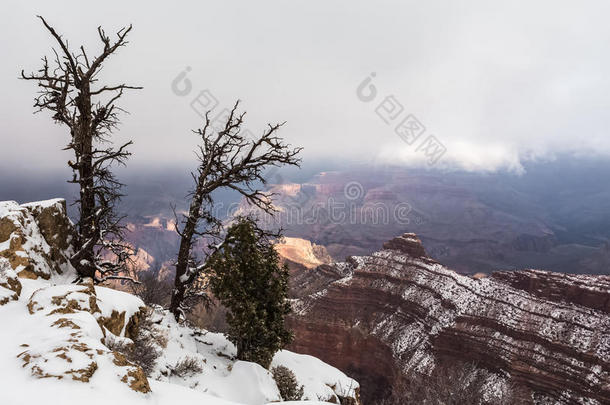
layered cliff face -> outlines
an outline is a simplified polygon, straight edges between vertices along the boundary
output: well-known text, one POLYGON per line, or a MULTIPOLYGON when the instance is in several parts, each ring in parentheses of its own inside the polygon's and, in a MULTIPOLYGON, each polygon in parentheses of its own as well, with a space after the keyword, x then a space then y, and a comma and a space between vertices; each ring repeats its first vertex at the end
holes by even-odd
POLYGON ((363 398, 370 400, 381 396, 401 376, 416 372, 425 373, 462 363, 475 363, 491 372, 490 387, 512 385, 518 403, 581 403, 600 404, 610 402, 610 281, 604 276, 574 276, 538 271, 501 272, 487 278, 476 279, 461 275, 428 258, 418 238, 411 233, 385 243, 384 249, 369 256, 350 257, 346 262, 322 266, 299 275, 297 290, 302 291, 294 305, 296 312, 291 321, 297 335, 292 349, 314 355, 355 376, 363 385, 363 398))

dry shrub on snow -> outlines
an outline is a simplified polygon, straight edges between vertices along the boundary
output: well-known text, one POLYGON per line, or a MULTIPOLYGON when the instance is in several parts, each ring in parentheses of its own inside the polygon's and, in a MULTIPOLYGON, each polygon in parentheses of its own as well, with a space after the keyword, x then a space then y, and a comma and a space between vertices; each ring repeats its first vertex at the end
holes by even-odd
POLYGON ((182 377, 186 377, 195 374, 201 373, 203 369, 202 368, 199 361, 196 359, 188 356, 183 359, 179 361, 172 367, 170 367, 170 373, 175 376, 182 377))
POLYGON ((272 374, 277 386, 284 401, 297 401, 302 399, 304 392, 304 388, 301 384, 300 388, 295 375, 289 368, 280 365, 272 369, 272 374))
POLYGON ((150 376, 156 364, 157 359, 161 355, 161 351, 157 347, 167 345, 167 338, 154 328, 154 325, 151 320, 151 311, 148 310, 140 321, 138 333, 132 340, 116 338, 109 334, 105 339, 105 344, 110 350, 118 352, 124 355, 128 361, 141 367, 148 377, 150 376))

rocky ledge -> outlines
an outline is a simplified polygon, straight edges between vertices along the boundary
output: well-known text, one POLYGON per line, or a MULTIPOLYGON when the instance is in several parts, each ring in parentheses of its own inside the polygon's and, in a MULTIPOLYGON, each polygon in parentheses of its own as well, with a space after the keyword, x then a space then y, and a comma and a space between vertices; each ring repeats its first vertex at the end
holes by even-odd
POLYGON ((50 200, 20 205, 13 201, 0 201, 0 267, 9 267, 22 278, 34 279, 38 278, 49 279, 52 274, 69 273, 73 271, 68 259, 73 253, 72 241, 73 237, 73 226, 66 212, 66 201, 61 199, 50 200))
POLYGON ((428 374, 454 364, 473 363, 489 371, 493 378, 490 384, 497 386, 509 384, 517 396, 516 403, 570 404, 575 403, 599 404, 610 403, 610 281, 608 276, 566 275, 534 270, 495 273, 490 277, 478 279, 458 274, 426 256, 418 238, 412 234, 405 234, 384 244, 384 249, 369 256, 350 257, 346 262, 320 266, 298 276, 302 293, 294 304, 296 311, 291 320, 296 336, 292 349, 314 355, 356 377, 362 383, 364 400, 382 397, 397 379, 414 372, 428 374))

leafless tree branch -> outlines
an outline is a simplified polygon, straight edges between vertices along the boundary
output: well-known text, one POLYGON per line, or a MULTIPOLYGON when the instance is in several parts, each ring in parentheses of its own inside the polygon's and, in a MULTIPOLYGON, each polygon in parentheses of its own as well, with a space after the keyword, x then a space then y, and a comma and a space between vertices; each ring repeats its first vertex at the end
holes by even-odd
POLYGON ((214 245, 209 245, 208 254, 201 260, 197 260, 193 252, 193 247, 198 237, 204 236, 214 241, 218 238, 222 230, 221 220, 214 215, 212 193, 220 189, 232 189, 241 194, 248 203, 256 206, 268 213, 274 213, 271 195, 261 190, 260 186, 266 183, 265 170, 273 166, 281 166, 286 165, 299 166, 301 161, 297 156, 302 151, 300 147, 293 148, 286 144, 276 134, 284 123, 270 124, 255 140, 247 139, 242 133, 245 113, 238 113, 239 99, 233 107, 223 127, 217 133, 212 130, 208 111, 203 127, 193 131, 201 140, 196 155, 199 163, 196 171, 193 175, 195 186, 191 193, 189 209, 177 231, 181 239, 176 265, 176 276, 170 309, 178 320, 184 310, 184 302, 187 297, 200 294, 205 279, 206 259, 214 249, 214 245))
POLYGON ((35 73, 27 74, 22 70, 21 79, 37 82, 39 90, 34 103, 36 111, 50 111, 54 121, 68 127, 71 139, 64 149, 73 151, 75 158, 67 163, 74 172, 70 183, 79 184, 79 197, 76 202, 79 207, 79 218, 76 225, 77 229, 76 252, 70 260, 81 278, 89 277, 99 282, 110 279, 125 279, 119 273, 125 270, 125 265, 129 257, 130 247, 122 242, 123 228, 121 224, 123 217, 116 214, 115 209, 122 196, 120 191, 123 185, 116 178, 111 170, 113 164, 124 164, 131 153, 127 151, 130 141, 115 149, 111 146, 99 147, 103 143, 108 145, 113 131, 119 123, 119 113, 123 111, 116 103, 126 90, 142 88, 123 84, 111 86, 103 84, 97 91, 90 88, 96 82, 103 63, 121 47, 127 44, 126 38, 132 27, 123 28, 117 32, 117 38, 113 43, 99 26, 98 34, 103 46, 100 56, 90 58, 82 45, 73 53, 68 43, 43 17, 38 16, 59 47, 59 52, 52 48, 53 58, 42 57, 42 67, 35 73), (99 98, 107 94, 107 98, 99 98))

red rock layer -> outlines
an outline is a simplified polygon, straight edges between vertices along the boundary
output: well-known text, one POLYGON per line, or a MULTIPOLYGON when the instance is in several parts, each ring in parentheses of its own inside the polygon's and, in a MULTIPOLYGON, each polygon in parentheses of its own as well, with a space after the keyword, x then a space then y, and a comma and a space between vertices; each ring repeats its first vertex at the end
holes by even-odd
POLYGON ((414 235, 406 234, 385 244, 385 249, 370 256, 350 257, 347 262, 321 266, 300 276, 301 298, 295 301, 295 314, 291 321, 296 337, 293 347, 296 351, 312 354, 350 373, 362 383, 363 399, 381 397, 398 375, 415 371, 429 372, 450 362, 473 362, 495 373, 497 385, 510 380, 520 393, 519 403, 610 403, 610 316, 607 310, 610 291, 607 278, 596 276, 563 276, 552 273, 536 271, 497 273, 492 277, 478 280, 459 274, 424 256, 423 249, 414 235))
POLYGON ((523 290, 537 296, 558 302, 574 303, 586 307, 610 313, 610 280, 610 276, 604 275, 592 276, 556 273, 539 270, 525 270, 517 272, 512 271, 494 272, 492 277, 515 288, 523 290))

